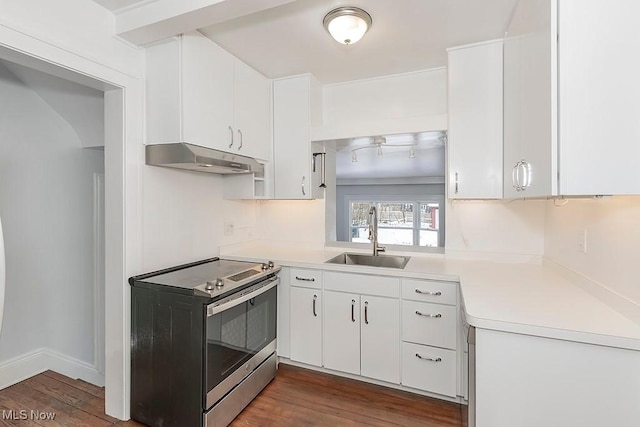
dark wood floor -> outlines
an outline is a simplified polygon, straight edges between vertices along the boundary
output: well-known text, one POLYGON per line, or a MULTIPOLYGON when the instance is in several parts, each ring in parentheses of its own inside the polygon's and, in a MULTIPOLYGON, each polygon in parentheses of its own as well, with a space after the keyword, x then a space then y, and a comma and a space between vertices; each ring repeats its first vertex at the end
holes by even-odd
MULTIPOLYGON (((388 426, 461 427, 464 406, 373 385, 281 364, 277 376, 265 389, 232 423, 232 427, 257 426, 388 426)), ((123 422, 104 414, 104 389, 79 380, 74 380, 54 372, 48 371, 20 383, 0 391, 0 426, 143 426, 133 421, 123 422), (55 413, 55 420, 35 419, 31 416, 32 409, 45 416, 49 413, 55 413), (20 419, 22 410, 26 411, 27 420, 20 419), (9 411, 13 411, 14 419, 6 419, 9 411)))

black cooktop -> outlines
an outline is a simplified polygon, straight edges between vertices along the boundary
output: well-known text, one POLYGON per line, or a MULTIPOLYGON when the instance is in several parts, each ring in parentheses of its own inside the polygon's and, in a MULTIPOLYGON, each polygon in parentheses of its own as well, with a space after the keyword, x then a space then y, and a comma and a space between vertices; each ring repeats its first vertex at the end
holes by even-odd
POLYGON ((217 258, 213 258, 132 277, 128 280, 132 286, 155 287, 161 287, 169 289, 174 292, 187 294, 214 297, 242 287, 263 277, 274 273, 279 269, 264 271, 261 263, 224 260, 217 258), (209 282, 214 282, 221 278, 225 285, 220 288, 215 288, 206 292, 204 286, 209 282))

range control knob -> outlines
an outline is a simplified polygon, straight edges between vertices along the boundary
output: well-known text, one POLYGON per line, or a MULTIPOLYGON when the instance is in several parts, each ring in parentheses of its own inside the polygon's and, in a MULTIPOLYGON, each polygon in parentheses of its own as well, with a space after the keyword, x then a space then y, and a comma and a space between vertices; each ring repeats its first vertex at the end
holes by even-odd
POLYGON ((224 286, 223 280, 219 278, 218 278, 214 281, 207 281, 206 283, 205 290, 206 290, 210 291, 215 289, 213 288, 223 288, 224 286))
POLYGON ((273 261, 268 261, 268 267, 269 269, 273 269, 274 267, 275 266, 273 261))
POLYGON ((268 264, 266 263, 262 263, 261 268, 264 271, 268 270, 269 268, 268 264))

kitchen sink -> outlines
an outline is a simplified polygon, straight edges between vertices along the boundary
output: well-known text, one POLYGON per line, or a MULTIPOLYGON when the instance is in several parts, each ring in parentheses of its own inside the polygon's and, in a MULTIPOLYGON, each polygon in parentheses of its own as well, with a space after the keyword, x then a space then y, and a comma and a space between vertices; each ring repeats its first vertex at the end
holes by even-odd
POLYGON ((392 268, 403 269, 409 261, 411 257, 407 256, 381 255, 376 256, 365 254, 347 253, 343 253, 333 258, 332 258, 325 262, 326 263, 349 265, 358 265, 376 267, 392 268))

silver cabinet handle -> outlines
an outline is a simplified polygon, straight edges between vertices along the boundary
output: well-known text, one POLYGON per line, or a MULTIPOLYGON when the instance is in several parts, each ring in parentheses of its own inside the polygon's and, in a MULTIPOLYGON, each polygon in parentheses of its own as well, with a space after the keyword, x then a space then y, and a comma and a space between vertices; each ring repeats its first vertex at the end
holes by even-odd
POLYGON ((228 128, 230 132, 230 141, 231 141, 228 147, 231 148, 234 144, 234 135, 233 128, 230 126, 228 126, 228 128))
POLYGON ((514 181, 514 187, 518 193, 519 192, 522 191, 522 187, 520 181, 520 170, 522 162, 523 161, 518 161, 514 167, 512 176, 514 181))
POLYGON ((306 195, 305 188, 305 176, 302 177, 301 185, 302 195, 306 195))
POLYGON ((243 146, 243 135, 241 130, 239 129, 238 129, 237 133, 238 132, 240 139, 240 143, 238 149, 239 150, 241 150, 243 146))
POLYGON ((352 298, 351 313, 352 322, 355 322, 355 300, 353 299, 352 298))
POLYGON ((441 296, 443 292, 439 291, 434 292, 428 291, 423 291, 419 289, 415 288, 415 293, 423 295, 437 296, 441 296))
POLYGON ((421 360, 429 361, 434 362, 442 362, 442 359, 439 357, 435 358, 425 357, 421 356, 418 352, 417 354, 416 352, 415 357, 421 360))
POLYGON ((531 169, 530 165, 527 161, 523 160, 521 162, 521 166, 523 173, 523 182, 521 186, 522 187, 522 191, 524 191, 530 186, 531 182, 531 169))
POLYGON ((296 276, 295 275, 295 279, 299 281, 315 282, 315 278, 307 278, 296 276))
POLYGON ((369 324, 368 319, 368 301, 365 301, 364 306, 364 312, 365 324, 369 324))
POLYGON ((458 194, 459 190, 459 176, 458 172, 455 172, 455 194, 458 194))
POLYGON ((312 304, 313 313, 314 317, 317 317, 316 306, 317 295, 314 294, 313 297, 313 306, 312 304))
POLYGON ((421 313, 420 311, 416 311, 415 314, 419 316, 431 318, 441 318, 442 316, 440 313, 436 314, 429 314, 421 313))
POLYGON ((516 171, 518 163, 512 168, 512 187, 517 190, 516 179, 516 171))

